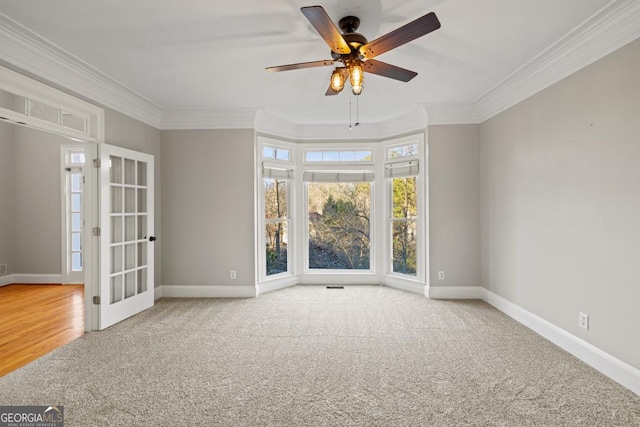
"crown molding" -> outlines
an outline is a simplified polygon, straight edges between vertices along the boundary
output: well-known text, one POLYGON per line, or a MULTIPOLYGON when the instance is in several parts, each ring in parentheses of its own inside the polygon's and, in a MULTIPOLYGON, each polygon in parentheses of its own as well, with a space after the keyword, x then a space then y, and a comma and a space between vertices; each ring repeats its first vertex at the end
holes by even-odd
POLYGON ((195 109, 173 110, 164 110, 162 117, 162 121, 159 128, 163 130, 176 129, 244 129, 253 128, 256 115, 260 109, 256 108, 245 108, 237 109, 195 109))
MULTIPOLYGON (((184 109, 166 110, 115 80, 68 52, 43 38, 0 12, 0 59, 14 66, 104 106, 115 110, 159 129, 242 129, 264 124, 257 108, 235 109, 184 109)), ((558 41, 472 102, 444 104, 427 103, 420 105, 420 110, 429 117, 423 120, 433 125, 450 124, 481 123, 640 37, 640 0, 614 0, 558 41)), ((374 139, 383 137, 378 131, 387 135, 396 133, 398 118, 375 124, 364 124, 350 130, 345 125, 295 125, 263 112, 269 117, 265 130, 276 129, 282 137, 290 134, 292 138, 313 139, 327 138, 374 139)), ((416 130, 410 118, 407 123, 413 127, 403 132, 416 130)))
POLYGON ((0 12, 0 58, 12 65, 109 108, 113 109, 157 128, 161 125, 162 108, 130 89, 68 52, 33 32, 0 12))
POLYGON ((475 100, 481 122, 490 118, 528 98, 640 37, 640 0, 614 0, 555 43, 475 100))
POLYGON ((359 141, 374 141, 416 132, 424 132, 428 124, 428 117, 423 107, 419 105, 412 112, 383 122, 375 123, 364 123, 350 128, 345 124, 298 124, 275 116, 264 110, 259 111, 256 115, 253 127, 257 133, 264 135, 271 135, 297 141, 321 141, 342 140, 359 141))

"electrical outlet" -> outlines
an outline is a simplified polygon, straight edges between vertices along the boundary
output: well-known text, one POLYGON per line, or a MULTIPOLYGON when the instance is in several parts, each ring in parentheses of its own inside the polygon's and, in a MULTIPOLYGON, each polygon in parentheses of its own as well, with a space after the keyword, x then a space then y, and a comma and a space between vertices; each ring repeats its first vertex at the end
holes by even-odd
POLYGON ((438 280, 444 280, 445 278, 445 272, 443 271, 438 271, 438 280))
POLYGON ((236 270, 230 270, 230 279, 234 279, 233 280, 237 279, 237 274, 236 270))
POLYGON ((579 314, 579 326, 584 329, 587 330, 589 330, 589 315, 581 312, 579 314))
POLYGON ((8 274, 7 273, 7 264, 0 264, 0 276, 8 274))

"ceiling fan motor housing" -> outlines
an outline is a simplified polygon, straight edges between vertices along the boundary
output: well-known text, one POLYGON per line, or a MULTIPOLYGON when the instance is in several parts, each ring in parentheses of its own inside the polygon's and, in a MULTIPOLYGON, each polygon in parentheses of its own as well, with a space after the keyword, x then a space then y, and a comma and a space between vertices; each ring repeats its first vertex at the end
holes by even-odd
POLYGON ((360 19, 354 16, 348 16, 341 18, 338 25, 342 32, 346 34, 355 32, 358 28, 360 24, 360 19))

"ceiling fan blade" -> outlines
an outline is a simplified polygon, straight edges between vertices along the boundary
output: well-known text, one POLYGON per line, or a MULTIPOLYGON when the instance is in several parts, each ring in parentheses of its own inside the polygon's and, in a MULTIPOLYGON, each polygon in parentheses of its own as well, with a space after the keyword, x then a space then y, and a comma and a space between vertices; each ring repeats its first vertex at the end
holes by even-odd
POLYGON ((351 52, 351 48, 344 39, 338 29, 325 11, 321 6, 311 6, 309 7, 302 7, 301 11, 325 41, 333 52, 340 54, 348 54, 351 52))
POLYGON ((435 13, 431 12, 413 21, 360 47, 360 54, 365 58, 370 59, 438 29, 442 27, 435 13))
POLYGON ((292 70, 308 68, 326 66, 334 65, 335 61, 331 60, 322 60, 320 61, 316 61, 300 63, 268 67, 267 66, 266 71, 272 72, 276 72, 292 70))
POLYGON ((325 96, 329 96, 338 95, 338 92, 333 91, 330 84, 327 89, 325 93, 325 96))
POLYGON ((370 59, 363 63, 364 71, 397 80, 407 82, 414 78, 418 73, 376 60, 370 59))

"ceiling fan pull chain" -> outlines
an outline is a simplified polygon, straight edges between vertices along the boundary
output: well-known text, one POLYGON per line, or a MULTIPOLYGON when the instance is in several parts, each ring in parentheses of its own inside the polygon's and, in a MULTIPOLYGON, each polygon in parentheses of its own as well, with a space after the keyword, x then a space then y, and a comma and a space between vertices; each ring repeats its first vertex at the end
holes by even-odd
POLYGON ((353 129, 352 128, 352 96, 350 93, 349 102, 349 130, 353 129))

